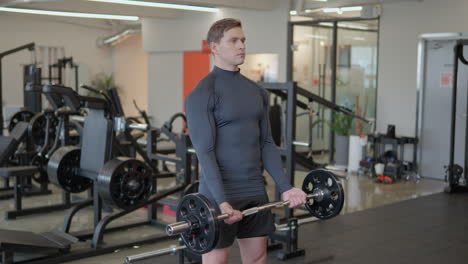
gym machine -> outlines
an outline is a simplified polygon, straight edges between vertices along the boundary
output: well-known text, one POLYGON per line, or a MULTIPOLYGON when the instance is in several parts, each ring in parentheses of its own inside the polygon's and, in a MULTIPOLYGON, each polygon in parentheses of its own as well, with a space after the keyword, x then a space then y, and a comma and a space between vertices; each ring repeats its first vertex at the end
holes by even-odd
MULTIPOLYGON (((2 60, 4 57, 20 51, 25 50, 33 51, 35 47, 35 43, 30 43, 25 45, 0 53, 0 102, 2 102, 3 100, 2 74, 2 60)), ((33 108, 38 108, 41 104, 40 99, 40 95, 39 97, 34 94, 29 94, 25 93, 24 99, 25 103, 25 106, 33 106, 33 108)), ((0 104, 0 135, 3 135, 4 122, 3 117, 3 105, 0 104)), ((40 76, 40 70, 35 72, 31 69, 34 73, 32 79, 34 79, 35 80, 37 76, 40 76)), ((25 74, 27 71, 25 67, 25 69, 25 74)))
MULTIPOLYGON (((155 235, 134 240, 126 239, 117 243, 103 242, 104 232, 109 232, 123 230, 143 225, 162 225, 156 221, 156 212, 155 203, 165 197, 172 194, 183 190, 191 185, 178 185, 163 191, 156 193, 156 179, 152 166, 148 164, 146 153, 136 146, 137 152, 144 157, 145 162, 127 157, 113 157, 112 148, 113 133, 120 129, 127 131, 141 127, 148 128, 144 125, 120 123, 111 99, 106 95, 105 99, 81 96, 70 88, 56 85, 47 85, 43 87, 44 93, 60 95, 65 105, 75 112, 84 107, 89 109, 88 114, 85 119, 81 148, 74 146, 67 146, 57 149, 50 158, 47 170, 50 181, 70 192, 76 193, 91 189, 93 193, 93 201, 84 201, 73 207, 65 217, 63 226, 61 231, 57 231, 53 234, 54 242, 64 240, 63 244, 57 245, 52 242, 41 246, 50 250, 62 246, 54 255, 47 254, 28 263, 61 263, 65 261, 108 253, 118 249, 132 246, 136 244, 150 243, 169 238, 166 236, 155 235), (70 229, 73 218, 79 210, 93 205, 94 226, 92 231, 83 231, 71 234, 70 229), (147 220, 108 228, 108 224, 143 207, 147 206, 147 220), (90 248, 75 250, 70 251, 70 246, 78 241, 86 241, 90 239, 90 248), (102 210, 104 204, 120 210, 102 217, 102 210), (66 238, 60 240, 56 237, 66 238)), ((0 238, 0 245, 9 245, 1 249, 9 262, 2 263, 14 263, 14 253, 24 251, 22 244, 14 238, 15 231, 0 230, 0 234, 7 234, 0 238)), ((45 234, 26 233, 27 242, 31 244, 30 249, 37 249, 40 245, 33 243, 45 234)))
MULTIPOLYGON (((10 177, 15 179, 14 192, 1 195, 1 199, 14 198, 15 210, 10 210, 5 212, 5 219, 14 219, 20 216, 24 216, 44 213, 67 209, 75 204, 71 202, 70 193, 63 191, 61 203, 37 207, 23 208, 22 197, 25 196, 51 194, 51 192, 48 188, 48 178, 46 170, 47 161, 50 156, 59 146, 78 144, 78 135, 71 135, 71 126, 67 116, 74 113, 59 109, 63 104, 60 98, 49 94, 45 94, 50 103, 55 109, 46 109, 39 113, 35 114, 29 122, 21 122, 17 124, 9 137, 3 135, 1 139, 10 145, 4 149, 2 154, 6 157, 10 157, 9 164, 2 163, 3 167, 0 170, 0 176, 4 176, 8 185, 10 177), (17 139, 23 136, 24 140, 11 140, 12 137, 17 139), (32 181, 39 183, 39 189, 34 185, 32 181)), ((79 125, 74 123, 73 127, 78 130, 79 125)), ((31 90, 32 84, 28 84, 27 90, 31 90)), ((35 87, 33 90, 42 89, 42 87, 35 87)))
MULTIPOLYGON (((23 66, 23 108, 11 116, 8 126, 8 131, 11 132, 16 124, 22 121, 27 122, 37 113, 41 112, 42 108, 42 99, 41 95, 42 91, 42 84, 49 83, 62 84, 64 76, 64 69, 68 66, 74 70, 75 86, 76 91, 78 88, 78 72, 79 66, 73 62, 73 57, 66 57, 58 59, 56 63, 49 66, 49 76, 45 77, 42 76, 43 70, 36 64, 36 55, 35 53, 36 47, 35 43, 31 43, 0 53, 0 102, 2 99, 2 59, 4 57, 23 50, 27 50, 31 51, 32 63, 23 66)), ((0 135, 3 135, 3 106, 0 109, 0 121, 1 125, 0 130, 0 135)))
MULTIPOLYGON (((288 99, 290 95, 294 95, 294 104, 305 112, 295 115, 296 117, 307 114, 309 117, 309 142, 300 142, 293 140, 292 143, 295 146, 305 146, 309 148, 307 155, 303 155, 295 150, 293 154, 296 162, 305 168, 309 170, 320 168, 324 168, 325 164, 316 163, 313 159, 312 154, 312 138, 311 134, 313 121, 312 117, 314 114, 310 104, 316 103, 321 107, 322 111, 321 115, 323 115, 323 109, 326 108, 336 112, 340 112, 346 115, 362 120, 367 123, 371 122, 357 115, 351 110, 345 107, 338 105, 319 96, 305 89, 300 87, 294 82, 289 82, 287 83, 260 83, 260 85, 274 95, 280 98, 284 102, 280 104, 276 103, 271 107, 270 118, 272 121, 272 134, 280 134, 276 137, 281 138, 279 146, 283 146, 287 145, 286 135, 291 132, 287 120, 288 111, 292 111, 284 103, 288 104, 288 99), (299 96, 306 99, 307 103, 298 99, 299 96), (294 93, 288 86, 295 86, 294 93)), ((294 118, 294 127, 296 122, 294 118)), ((333 150, 332 152, 332 160, 333 158, 333 150)))
POLYGON ((50 84, 54 83, 53 79, 54 80, 58 81, 55 83, 59 84, 63 84, 63 73, 64 69, 68 66, 72 68, 74 72, 75 76, 75 91, 78 92, 79 86, 79 82, 78 78, 79 76, 78 69, 79 71, 79 66, 75 63, 73 61, 73 57, 64 57, 57 60, 57 63, 50 65, 49 66, 49 75, 48 79, 50 84), (53 78, 53 69, 57 69, 58 73, 57 72, 57 77, 53 78))

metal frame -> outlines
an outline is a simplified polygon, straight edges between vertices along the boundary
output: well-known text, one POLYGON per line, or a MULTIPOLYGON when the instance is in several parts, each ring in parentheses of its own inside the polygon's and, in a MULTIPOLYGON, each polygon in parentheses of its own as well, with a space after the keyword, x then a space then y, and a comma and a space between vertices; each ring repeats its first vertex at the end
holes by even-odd
POLYGON ((70 65, 70 67, 74 69, 75 77, 75 91, 78 92, 79 86, 79 79, 78 81, 79 75, 78 71, 79 69, 79 65, 73 62, 73 57, 64 57, 57 60, 57 63, 50 65, 49 66, 48 72, 49 76, 48 75, 49 83, 51 83, 52 84, 54 79, 58 81, 58 84, 62 84, 62 68, 64 68, 68 65, 70 65), (54 68, 58 70, 58 75, 57 77, 53 77, 52 70, 54 68))
POLYGON ((27 49, 31 51, 35 49, 35 43, 34 42, 27 44, 1 53, 0 54, 0 135, 3 135, 4 124, 3 113, 3 106, 1 102, 3 101, 3 97, 2 88, 3 90, 2 83, 2 61, 3 57, 7 56, 14 53, 18 52, 22 50, 27 49))
MULTIPOLYGON (((284 145, 280 150, 281 155, 286 158, 286 175, 289 179, 292 186, 294 186, 295 159, 294 157, 295 147, 293 143, 295 135, 296 125, 296 115, 297 93, 297 84, 294 82, 289 82, 285 83, 261 83, 262 87, 270 91, 282 91, 286 92, 287 96, 286 103, 286 134, 284 137, 284 145)), ((290 218, 294 215, 292 209, 285 208, 285 218, 290 218)), ((280 194, 277 188, 275 196, 275 200, 281 200, 280 194)))
MULTIPOLYGON (((128 224, 123 226, 119 226, 105 230, 107 224, 113 220, 124 215, 134 211, 141 207, 137 206, 128 210, 106 216, 102 221, 100 221, 96 232, 89 234, 85 234, 77 237, 82 239, 87 238, 92 238, 92 246, 88 248, 84 248, 75 250, 59 252, 51 255, 25 260, 17 262, 13 262, 14 248, 8 249, 3 249, 2 253, 8 257, 6 262, 1 262, 4 264, 20 263, 37 264, 57 264, 66 262, 104 254, 111 253, 118 249, 126 248, 138 245, 157 242, 173 238, 162 234, 150 236, 141 239, 131 240, 124 240, 124 242, 115 244, 102 244, 102 238, 105 231, 116 231, 137 226, 140 224, 128 224)), ((148 200, 147 204, 153 203, 163 197, 182 190, 185 186, 176 186, 154 195, 148 200)), ((47 245, 36 245, 47 252, 47 245)), ((28 246, 32 252, 36 247, 32 246, 28 246)))

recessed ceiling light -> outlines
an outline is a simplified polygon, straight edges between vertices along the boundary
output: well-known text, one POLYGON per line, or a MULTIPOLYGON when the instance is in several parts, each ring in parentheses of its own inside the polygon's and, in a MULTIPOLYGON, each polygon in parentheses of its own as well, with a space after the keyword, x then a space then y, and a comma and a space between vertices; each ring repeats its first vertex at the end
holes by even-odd
POLYGON ((139 1, 119 0, 87 0, 89 1, 100 2, 109 3, 120 4, 133 5, 140 6, 153 7, 164 8, 179 9, 195 11, 213 12, 217 12, 220 10, 217 8, 211 7, 197 6, 191 5, 173 4, 154 2, 139 1))
POLYGON ((362 10, 362 6, 354 6, 352 7, 333 8, 326 8, 322 9, 323 11, 324 12, 328 12, 326 13, 332 12, 336 12, 340 14, 347 11, 360 11, 362 10))
POLYGON ((86 13, 72 12, 56 11, 44 10, 30 9, 16 8, 0 7, 0 11, 9 12, 29 14, 35 14, 44 15, 59 16, 72 17, 89 18, 104 19, 123 20, 136 21, 140 18, 137 16, 130 16, 118 15, 102 14, 86 13))

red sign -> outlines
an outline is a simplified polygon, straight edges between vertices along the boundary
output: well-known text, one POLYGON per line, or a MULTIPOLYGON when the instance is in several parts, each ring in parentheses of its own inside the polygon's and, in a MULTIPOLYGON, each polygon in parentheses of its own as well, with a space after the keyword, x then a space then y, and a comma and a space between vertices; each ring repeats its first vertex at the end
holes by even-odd
POLYGON ((454 75, 450 72, 442 72, 440 75, 440 87, 451 87, 452 83, 452 75, 454 75))

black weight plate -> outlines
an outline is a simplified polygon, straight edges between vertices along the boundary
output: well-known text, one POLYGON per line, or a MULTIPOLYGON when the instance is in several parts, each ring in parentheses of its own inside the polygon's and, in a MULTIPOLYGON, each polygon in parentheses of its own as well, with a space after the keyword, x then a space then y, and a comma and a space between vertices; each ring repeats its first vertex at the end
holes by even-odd
POLYGON ((47 172, 50 182, 60 187, 69 192, 73 193, 77 193, 82 192, 88 189, 93 185, 93 181, 88 178, 79 175, 80 165, 80 161, 81 149, 76 146, 66 146, 58 149, 53 153, 49 160, 47 168, 47 172))
POLYGON ((8 131, 11 132, 16 125, 20 122, 29 122, 34 115, 35 114, 31 111, 27 110, 22 110, 17 112, 10 118, 10 119, 8 127, 8 131))
POLYGON ((198 254, 203 254, 212 250, 216 245, 219 238, 219 224, 216 217, 219 213, 218 211, 212 202, 202 195, 198 193, 193 193, 184 196, 178 205, 176 217, 177 221, 186 221, 190 224, 191 228, 187 231, 181 234, 181 237, 188 250, 198 254))
POLYGON ((452 168, 453 168, 453 174, 457 176, 459 178, 461 177, 463 173, 463 169, 460 165, 456 164, 454 164, 452 168))
POLYGON ((49 182, 47 174, 47 164, 48 162, 46 158, 45 157, 36 155, 36 156, 33 157, 30 164, 38 167, 38 172, 37 172, 32 176, 33 180, 40 184, 43 183, 47 183, 49 182))
POLYGON ((321 219, 328 219, 337 216, 341 211, 343 207, 345 197, 343 188, 336 176, 332 172, 325 170, 312 170, 305 178, 301 189, 308 194, 311 194, 320 190, 324 193, 320 200, 316 198, 308 200, 305 205, 311 215, 321 219))
POLYGON ((57 117, 52 113, 48 113, 46 114, 42 113, 38 113, 30 120, 28 129, 28 133, 31 143, 33 147, 36 151, 41 151, 45 154, 53 144, 56 136, 57 128, 59 121, 57 117), (46 133, 48 130, 48 146, 44 146, 46 141, 46 133), (49 119, 49 123, 47 126, 47 119, 49 119))
POLYGON ((150 195, 152 187, 151 183, 152 179, 151 169, 142 161, 126 157, 119 157, 107 162, 101 170, 97 178, 99 194, 105 203, 118 208, 125 209, 142 203, 146 201, 150 195))

